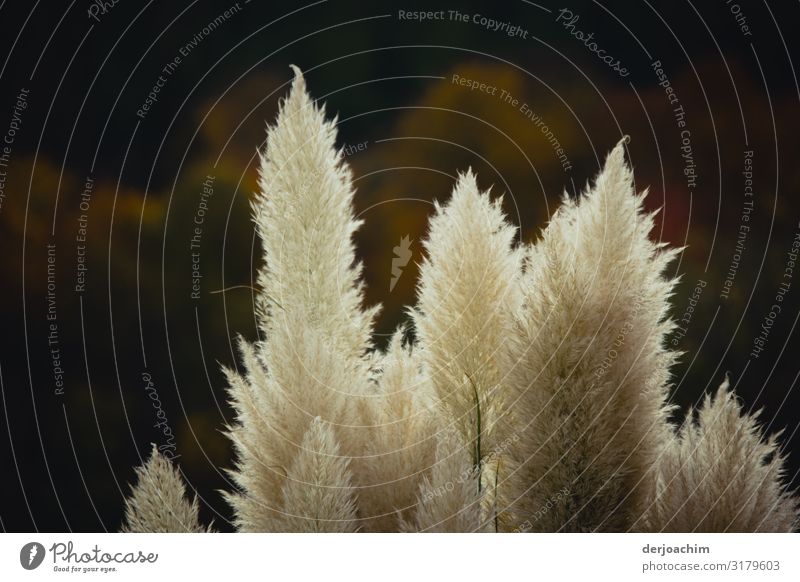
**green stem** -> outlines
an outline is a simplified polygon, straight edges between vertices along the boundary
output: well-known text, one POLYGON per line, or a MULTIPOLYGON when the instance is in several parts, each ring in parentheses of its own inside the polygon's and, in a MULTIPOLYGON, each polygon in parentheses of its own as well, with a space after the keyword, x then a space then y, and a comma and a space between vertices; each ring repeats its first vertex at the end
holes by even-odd
POLYGON ((475 446, 473 454, 473 459, 474 467, 477 473, 478 491, 480 493, 482 489, 481 481, 482 463, 481 443, 482 427, 480 400, 478 393, 477 388, 471 378, 467 376, 471 386, 472 386, 476 412, 476 416, 477 432, 475 440, 475 446))
POLYGON ((498 482, 499 478, 500 464, 500 458, 497 461, 497 466, 495 471, 494 488, 494 496, 493 503, 494 517, 495 533, 498 533, 499 529, 499 521, 497 509, 498 482))

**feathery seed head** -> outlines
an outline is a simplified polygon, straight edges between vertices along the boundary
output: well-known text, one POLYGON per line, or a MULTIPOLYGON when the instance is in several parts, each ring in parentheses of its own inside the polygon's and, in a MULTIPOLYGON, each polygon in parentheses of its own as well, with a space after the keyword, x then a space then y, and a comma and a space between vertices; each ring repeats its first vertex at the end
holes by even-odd
POLYGON ((516 230, 506 220, 499 200, 492 201, 486 192, 480 192, 474 175, 470 170, 459 176, 450 200, 443 206, 437 204, 425 245, 428 255, 421 266, 417 309, 412 312, 427 372, 431 376, 436 396, 445 412, 443 421, 456 426, 471 449, 474 466, 480 467, 482 455, 493 447, 495 426, 504 409, 503 372, 499 365, 512 324, 512 315, 520 306, 519 274, 521 267, 521 253, 513 247, 516 230))
POLYGON ((209 531, 199 524, 197 497, 190 501, 186 496, 186 487, 180 474, 170 461, 159 452, 153 443, 150 459, 142 466, 136 468, 137 482, 126 501, 126 516, 122 531, 130 533, 193 533, 209 531))
POLYGON ((726 378, 713 398, 708 394, 696 414, 690 410, 680 431, 671 439, 660 460, 658 488, 648 516, 649 526, 653 531, 696 532, 791 532, 798 526, 798 500, 782 485, 784 459, 779 450, 775 435, 765 440, 761 439, 761 429, 757 421, 758 413, 752 415, 744 414, 726 378))
POLYGON ((665 318, 673 281, 662 274, 672 254, 649 239, 653 219, 643 212, 642 197, 634 192, 632 174, 624 159, 623 140, 612 150, 594 184, 578 202, 565 201, 549 223, 538 243, 528 249, 524 279, 524 307, 515 325, 506 366, 511 401, 506 433, 520 435, 511 448, 506 505, 519 521, 526 521, 548 503, 554 493, 567 487, 571 494, 533 525, 540 531, 627 530, 636 522, 655 480, 654 461, 667 429, 667 385, 674 354, 665 349, 665 337, 673 324, 665 318))

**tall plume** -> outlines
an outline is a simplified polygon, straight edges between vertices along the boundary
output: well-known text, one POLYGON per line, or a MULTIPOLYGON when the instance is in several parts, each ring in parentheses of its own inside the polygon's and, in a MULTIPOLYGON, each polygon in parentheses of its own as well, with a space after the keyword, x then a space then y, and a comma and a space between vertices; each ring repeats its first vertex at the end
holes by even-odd
POLYGON ((474 174, 470 170, 459 177, 451 198, 445 206, 436 205, 425 246, 427 257, 421 266, 417 308, 413 314, 423 361, 430 376, 441 413, 440 426, 455 426, 468 450, 481 489, 484 464, 497 448, 496 425, 506 405, 503 387, 504 371, 501 364, 512 327, 513 317, 521 302, 519 279, 521 256, 513 247, 516 231, 506 220, 499 200, 491 201, 487 193, 480 192, 474 174))
POLYGON ((654 218, 642 211, 643 196, 634 192, 632 174, 624 160, 623 141, 613 149, 594 185, 576 205, 566 198, 535 246, 529 249, 525 267, 524 307, 517 322, 507 367, 511 406, 506 429, 510 442, 505 504, 518 522, 526 523, 561 491, 568 490, 569 494, 532 524, 536 531, 626 531, 639 520, 655 482, 654 463, 668 430, 666 397, 669 368, 675 356, 664 349, 664 338, 673 325, 667 318, 668 300, 674 283, 662 274, 676 251, 666 251, 648 238, 654 218))
POLYGON ((306 91, 304 77, 295 66, 295 78, 289 95, 281 104, 276 124, 268 129, 266 147, 261 156, 259 192, 253 205, 254 218, 266 261, 259 273, 259 318, 263 339, 252 346, 241 341, 245 375, 227 370, 231 398, 238 420, 228 429, 238 456, 237 467, 231 473, 241 491, 229 494, 238 527, 246 531, 271 531, 277 527, 287 475, 302 450, 301 443, 315 417, 330 423, 344 455, 350 456, 359 439, 355 412, 369 389, 369 361, 367 357, 376 309, 362 310, 361 266, 356 261, 352 237, 359 224, 352 212, 353 191, 350 172, 335 146, 336 120, 326 120, 324 109, 313 102, 306 91))

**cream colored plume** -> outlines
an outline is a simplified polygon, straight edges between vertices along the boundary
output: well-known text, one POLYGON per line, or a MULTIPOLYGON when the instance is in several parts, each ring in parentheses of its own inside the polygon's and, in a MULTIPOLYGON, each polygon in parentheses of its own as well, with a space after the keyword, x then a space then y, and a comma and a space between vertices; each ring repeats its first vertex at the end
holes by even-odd
POLYGON ((371 345, 372 323, 376 310, 362 310, 363 285, 360 279, 362 267, 356 260, 353 235, 361 223, 354 219, 352 205, 354 192, 350 170, 336 146, 336 119, 326 120, 324 108, 313 102, 307 91, 302 72, 294 66, 295 77, 290 93, 281 105, 275 125, 268 128, 266 147, 260 156, 259 191, 253 205, 254 218, 266 261, 259 274, 263 332, 268 336, 274 327, 294 324, 290 317, 297 316, 326 337, 332 351, 354 361, 359 360, 371 345))
POLYGON ((458 432, 445 429, 437 434, 436 457, 429 476, 426 476, 419 489, 416 511, 413 521, 402 523, 401 530, 408 532, 441 532, 456 533, 487 532, 489 526, 482 510, 483 495, 480 490, 478 470, 472 465, 472 453, 458 432))
POLYGON ((356 263, 352 236, 358 225, 352 214, 353 190, 349 171, 335 147, 336 121, 326 121, 323 108, 316 105, 307 94, 302 73, 297 69, 290 94, 281 105, 276 124, 269 128, 266 147, 261 157, 260 190, 253 207, 257 231, 262 241, 265 262, 259 274, 261 327, 264 339, 252 346, 241 342, 245 374, 227 370, 232 404, 238 420, 228 429, 237 451, 237 468, 230 473, 241 490, 227 495, 234 508, 236 525, 243 531, 272 531, 277 527, 287 474, 303 450, 301 443, 315 416, 330 424, 344 456, 358 456, 364 438, 360 413, 370 388, 368 352, 375 310, 362 310, 361 266, 356 263))
POLYGON ((125 521, 121 531, 132 533, 194 533, 207 531, 198 521, 198 504, 195 496, 191 501, 187 498, 186 488, 180 474, 170 461, 159 452, 154 444, 150 458, 143 466, 136 468, 137 482, 130 495, 126 500, 125 521))
POLYGON ((504 435, 511 443, 506 474, 501 476, 505 504, 516 526, 531 522, 534 531, 626 531, 637 522, 655 482, 654 463, 667 432, 667 384, 674 355, 664 348, 665 336, 673 326, 667 317, 668 301, 674 281, 662 274, 676 251, 666 251, 649 239, 654 219, 642 210, 643 195, 636 195, 621 141, 609 155, 594 185, 576 205, 566 198, 535 246, 529 249, 524 280, 524 307, 516 324, 506 368, 509 391, 509 411, 504 435), (556 495, 564 490, 571 492, 553 504, 556 495))
POLYGON ((459 177, 451 198, 444 207, 437 204, 425 245, 428 256, 421 266, 417 308, 413 313, 422 359, 431 378, 440 411, 440 430, 447 426, 456 427, 468 449, 472 464, 480 475, 487 458, 494 453, 497 445, 496 424, 505 409, 504 371, 500 363, 512 330, 513 316, 521 301, 519 282, 521 254, 513 247, 516 229, 506 222, 499 199, 492 202, 487 194, 479 191, 474 174, 470 171, 459 177))
POLYGON ((685 422, 666 450, 660 462, 658 490, 649 515, 649 526, 654 531, 680 532, 790 532, 798 526, 798 502, 781 483, 784 473, 782 457, 775 436, 763 441, 756 415, 744 415, 726 379, 712 399, 708 394, 696 415, 690 411, 685 422))
POLYGON ((358 494, 360 515, 364 518, 363 527, 365 531, 397 532, 398 520, 408 520, 414 511, 420 484, 434 462, 436 443, 430 380, 422 371, 416 353, 411 346, 403 344, 404 329, 400 329, 391 339, 387 352, 379 358, 378 392, 370 401, 374 411, 369 416, 375 420, 365 442, 364 457, 353 463, 359 485, 358 494))
POLYGON ((356 532, 359 528, 356 512, 356 500, 347 458, 343 457, 331 427, 317 416, 312 422, 302 442, 301 450, 290 467, 282 490, 283 502, 280 516, 275 523, 274 532, 356 532))

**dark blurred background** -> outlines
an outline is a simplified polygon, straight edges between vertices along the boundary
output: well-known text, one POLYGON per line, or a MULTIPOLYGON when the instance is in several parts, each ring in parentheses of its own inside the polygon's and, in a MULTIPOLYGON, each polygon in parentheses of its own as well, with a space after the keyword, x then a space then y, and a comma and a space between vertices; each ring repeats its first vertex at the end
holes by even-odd
POLYGON ((762 1, 654 2, 378 2, 131 2, 78 2, 0 2, 0 239, 2 292, 0 455, 3 477, 0 528, 9 531, 115 531, 122 521, 124 496, 152 442, 174 453, 192 488, 202 497, 202 518, 227 531, 230 509, 217 491, 230 488, 224 469, 233 465, 232 449, 222 430, 232 419, 220 366, 236 367, 235 337, 256 337, 251 284, 261 256, 250 219, 249 200, 256 187, 255 155, 291 79, 290 62, 304 69, 311 93, 339 118, 340 138, 357 185, 356 208, 365 222, 357 237, 370 304, 381 303, 379 344, 406 316, 403 308, 411 304, 431 200, 448 198, 457 171, 473 167, 483 188, 493 187, 525 241, 535 239, 566 189, 573 197, 594 176, 605 153, 626 133, 638 188, 649 186, 648 208, 662 207, 655 235, 670 245, 688 247, 672 270, 681 276, 671 315, 683 319, 694 294, 696 303, 687 326, 671 338, 684 355, 674 371, 678 417, 729 373, 747 409, 760 409, 766 431, 782 430, 790 482, 800 467, 797 322, 800 303, 800 271, 786 272, 800 220, 800 95, 796 69, 800 4, 762 1), (413 259, 390 292, 392 250, 407 235, 413 259), (399 11, 443 10, 444 19, 423 22, 401 19, 399 11), (453 74, 497 88, 494 94, 453 83, 453 74), (203 213, 199 248, 190 248, 195 219, 203 213), (745 158, 752 162, 752 197, 746 194, 745 158), (625 75, 603 62, 593 50, 619 61, 625 75), (760 353, 752 353, 759 334, 767 338, 760 353), (214 190, 201 208, 204 181, 214 190), (155 100, 144 110, 148 94, 161 83, 155 100), (203 275, 193 299, 193 270, 203 275), (495 31, 481 16, 502 23, 495 31))

